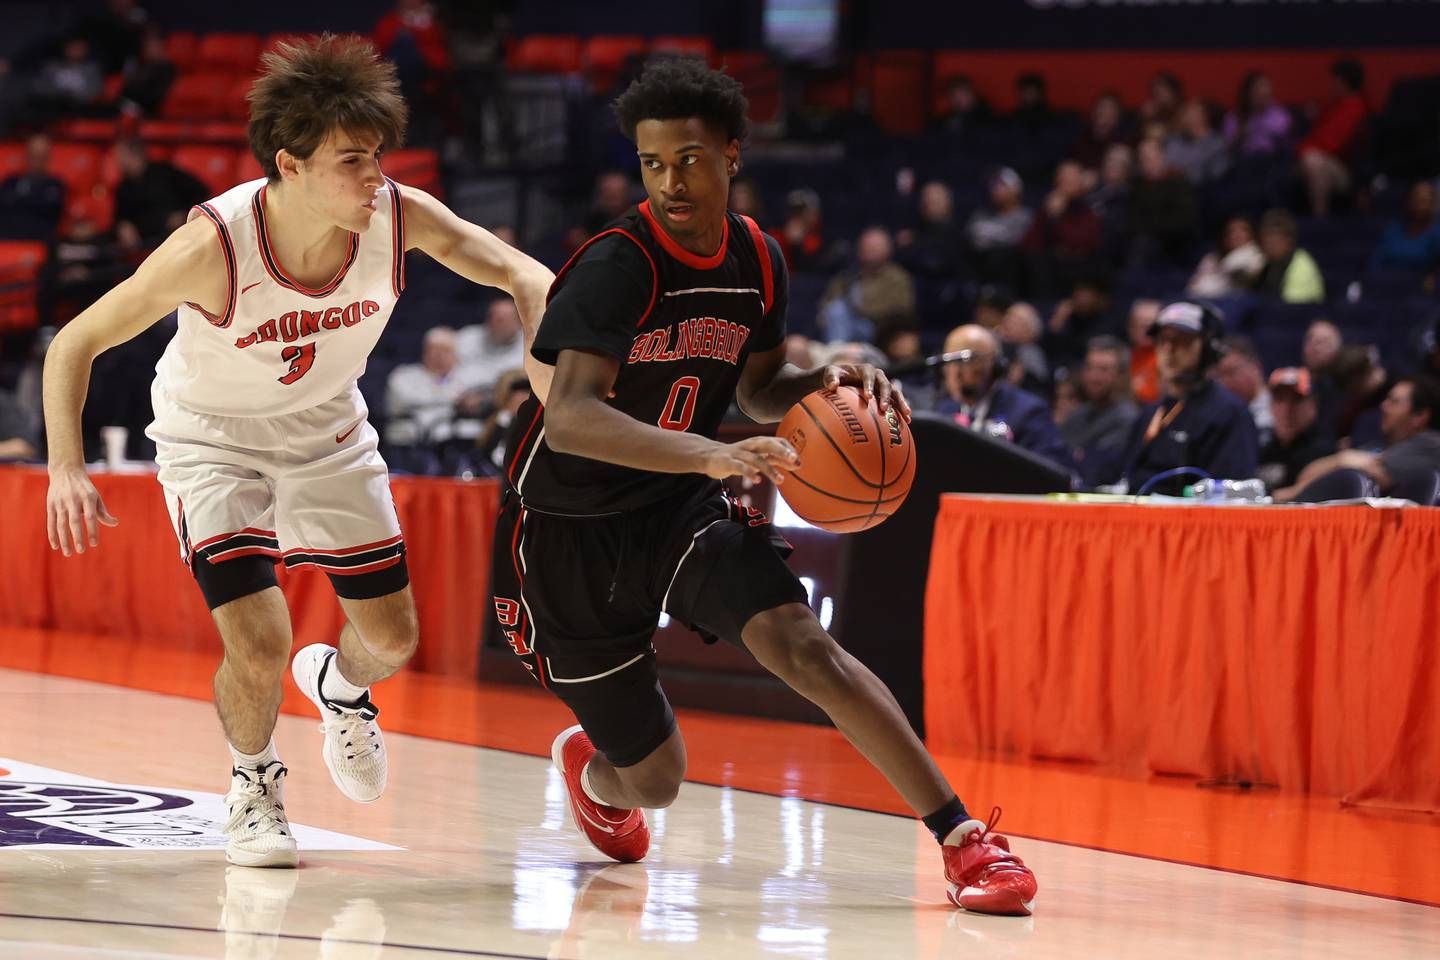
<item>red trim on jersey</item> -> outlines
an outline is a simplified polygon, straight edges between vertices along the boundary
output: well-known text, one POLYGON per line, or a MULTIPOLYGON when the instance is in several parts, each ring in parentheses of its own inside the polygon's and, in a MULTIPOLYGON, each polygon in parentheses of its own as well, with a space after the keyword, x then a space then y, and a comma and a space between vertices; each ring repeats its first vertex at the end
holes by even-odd
POLYGON ((507 478, 513 487, 515 482, 514 475, 516 467, 524 457, 530 438, 539 422, 544 410, 543 404, 537 406, 537 410, 531 424, 527 429, 517 450, 508 473, 507 478))
POLYGON ((666 253, 687 266, 700 270, 711 270, 721 265, 727 251, 729 218, 725 216, 722 229, 722 239, 718 249, 713 255, 707 257, 699 256, 684 249, 665 229, 655 217, 650 208, 650 203, 648 199, 639 205, 639 210, 649 224, 654 235, 666 253))
POLYGON ((267 272, 280 285, 308 296, 317 298, 330 295, 339 287, 358 256, 359 235, 352 232, 345 258, 335 276, 320 288, 309 288, 287 275, 270 247, 264 205, 267 186, 262 185, 251 201, 255 216, 257 241, 261 260, 267 272))
POLYGON ((192 553, 226 539, 239 536, 259 536, 273 539, 277 536, 275 531, 248 527, 241 530, 222 534, 207 539, 201 543, 192 545, 192 553))
POLYGON ((773 304, 773 293, 774 289, 773 268, 767 243, 761 230, 754 220, 746 216, 740 215, 746 227, 756 248, 761 267, 763 281, 764 315, 768 316, 773 304))
POLYGON ((389 184, 392 196, 392 215, 393 269, 392 285, 395 294, 397 298, 405 288, 405 266, 406 244, 404 232, 404 214, 401 193, 398 185, 393 181, 386 178, 386 183, 389 184))
POLYGON ((332 550, 324 550, 302 547, 285 551, 284 556, 288 557, 295 554, 303 554, 326 557, 343 557, 365 552, 398 543, 403 540, 403 534, 399 534, 383 540, 367 544, 332 550))
POLYGON ((226 266, 227 274, 227 293, 224 311, 219 315, 214 315, 195 303, 187 301, 186 304, 201 313, 213 325, 222 329, 229 327, 233 319, 237 298, 237 277, 236 256, 228 230, 223 219, 208 202, 196 205, 194 209, 199 211, 209 219, 217 232, 226 266))
POLYGON ((579 247, 557 274, 547 294, 546 301, 547 305, 558 289, 561 281, 584 251, 590 246, 603 237, 610 234, 620 234, 633 241, 645 256, 652 272, 652 294, 646 309, 637 322, 636 327, 641 327, 654 307, 658 293, 658 271, 651 255, 640 239, 622 228, 614 227, 603 231, 588 240, 579 247))

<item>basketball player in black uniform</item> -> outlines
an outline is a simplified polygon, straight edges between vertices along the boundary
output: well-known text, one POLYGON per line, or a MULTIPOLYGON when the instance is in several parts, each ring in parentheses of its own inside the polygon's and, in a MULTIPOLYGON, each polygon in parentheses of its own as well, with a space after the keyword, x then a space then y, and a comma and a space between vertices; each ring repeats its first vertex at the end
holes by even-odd
POLYGON ((662 611, 697 630, 746 648, 768 669, 827 712, 839 730, 885 775, 940 841, 952 903, 984 913, 1029 914, 1036 889, 1035 877, 990 825, 970 817, 880 681, 827 635, 808 606, 806 592, 773 545, 765 518, 730 499, 720 481, 733 475, 782 481, 799 460, 787 441, 767 436, 724 445, 714 438, 731 401, 758 422, 775 422, 810 391, 847 384, 908 418, 902 391, 870 365, 838 364, 805 372, 785 362, 783 342, 788 279, 779 248, 750 219, 727 212, 727 197, 746 132, 746 101, 738 82, 687 58, 654 63, 614 104, 621 128, 635 141, 648 200, 592 238, 558 274, 531 353, 554 371, 517 418, 505 471, 508 486, 495 540, 495 607, 506 638, 538 682, 564 700, 580 722, 555 739, 553 759, 565 777, 575 821, 595 848, 618 861, 640 860, 650 844, 643 810, 671 804, 686 772, 686 747, 658 678, 651 639, 662 611))

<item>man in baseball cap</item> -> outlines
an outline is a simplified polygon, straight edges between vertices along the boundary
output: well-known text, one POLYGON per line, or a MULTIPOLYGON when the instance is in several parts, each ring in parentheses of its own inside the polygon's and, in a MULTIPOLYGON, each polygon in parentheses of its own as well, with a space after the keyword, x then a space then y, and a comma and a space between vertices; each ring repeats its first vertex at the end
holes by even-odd
POLYGON ((1274 370, 1269 378, 1273 432, 1271 439, 1262 447, 1259 457, 1259 476, 1271 491, 1290 487, 1295 484, 1302 470, 1311 463, 1336 451, 1336 438, 1318 421, 1318 406, 1309 369, 1301 367, 1287 367, 1274 370))
MULTIPOLYGON (((1216 479, 1250 479, 1256 475, 1259 442, 1254 423, 1244 402, 1206 376, 1222 354, 1223 320, 1212 306, 1192 301, 1174 301, 1161 309, 1148 331, 1154 341, 1162 396, 1142 410, 1128 437, 1125 476, 1130 492, 1138 492, 1159 474, 1182 467, 1193 467, 1216 479)), ((1152 492, 1175 493, 1196 478, 1193 474, 1160 482, 1152 492)))

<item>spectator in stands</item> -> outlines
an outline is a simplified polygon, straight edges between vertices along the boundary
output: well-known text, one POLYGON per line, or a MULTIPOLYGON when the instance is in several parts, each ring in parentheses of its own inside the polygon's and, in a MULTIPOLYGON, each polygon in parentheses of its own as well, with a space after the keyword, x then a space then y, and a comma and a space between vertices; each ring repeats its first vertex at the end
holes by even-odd
POLYGON ((38 438, 32 424, 34 418, 21 406, 16 396, 0 387, 0 460, 23 460, 36 458, 38 438))
POLYGON ((736 178, 730 186, 728 207, 732 212, 749 217, 764 227, 767 221, 762 200, 758 189, 753 181, 747 178, 736 178))
POLYGON ((991 332, 977 325, 964 325, 953 330, 944 341, 944 353, 958 355, 956 360, 946 364, 943 370, 943 387, 935 412, 951 418, 963 428, 1012 442, 1067 469, 1074 469, 1068 451, 1061 439, 1045 402, 1033 395, 1010 384, 997 374, 997 362, 1001 356, 999 341, 991 332))
POLYGON ((1064 376, 1057 379, 1054 384, 1051 406, 1052 419, 1058 428, 1066 422, 1081 407, 1082 399, 1075 378, 1064 376))
POLYGON ((635 185, 626 173, 616 170, 600 173, 595 181, 591 205, 584 219, 582 227, 585 236, 575 243, 576 247, 596 234, 635 205, 635 185))
POLYGON ((833 278, 821 297, 819 319, 829 341, 872 341, 883 327, 914 315, 915 291, 912 277, 892 259, 893 245, 889 232, 881 226, 871 226, 862 232, 857 242, 855 264, 833 278))
POLYGON ((807 337, 801 334, 789 334, 785 339, 786 351, 786 361, 802 369, 808 370, 818 365, 815 353, 815 344, 807 337))
POLYGON ((1098 95, 1092 105, 1088 124, 1069 151, 1069 157, 1089 169, 1098 169, 1110 147, 1124 141, 1125 133, 1124 129, 1125 119, 1123 106, 1119 95, 1110 89, 1098 95))
POLYGON ((92 55, 89 42, 81 36, 72 36, 63 42, 60 58, 47 61, 42 67, 34 85, 34 101, 31 107, 35 119, 41 122, 64 116, 94 112, 104 91, 104 77, 100 65, 92 55))
POLYGON ((1145 134, 1149 136, 1155 127, 1164 127, 1164 137, 1174 132, 1182 123, 1181 115, 1185 101, 1183 83, 1176 75, 1168 71, 1160 71, 1152 79, 1150 87, 1150 96, 1140 108, 1140 120, 1148 127, 1153 129, 1145 134))
POLYGON ((1126 440, 1138 412, 1129 390, 1130 349, 1120 340, 1109 335, 1090 340, 1080 376, 1071 380, 1078 380, 1081 404, 1069 416, 1061 421, 1060 432, 1076 463, 1085 487, 1113 484, 1119 480, 1126 440))
POLYGON ((1311 374, 1312 388, 1317 400, 1319 421, 1323 427, 1339 436, 1338 427, 1340 400, 1340 389, 1335 370, 1340 351, 1344 344, 1342 334, 1336 325, 1326 319, 1317 319, 1310 324, 1302 339, 1301 352, 1303 364, 1311 374))
POLYGON ((913 363, 923 359, 922 344, 919 330, 912 322, 902 321, 886 327, 877 338, 876 345, 886 356, 886 367, 897 364, 913 363))
POLYGON ((1264 256, 1255 240, 1254 229, 1249 219, 1242 215, 1235 215, 1227 221, 1222 235, 1220 249, 1206 254, 1199 263, 1187 286, 1189 296, 1211 298, 1228 296, 1250 290, 1264 265, 1264 256))
POLYGON ((122 174, 115 196, 116 235, 121 248, 132 251, 156 245, 175 229, 183 225, 191 207, 206 200, 210 194, 205 185, 189 174, 168 163, 149 160, 144 143, 137 138, 124 138, 116 145, 116 158, 122 174))
POLYGON ((425 333, 421 363, 402 364, 392 371, 387 382, 386 404, 387 424, 386 433, 388 442, 404 445, 415 445, 449 438, 446 431, 458 412, 477 413, 485 401, 485 392, 480 384, 460 369, 455 330, 442 326, 432 328, 425 333))
POLYGON ((105 293, 128 273, 129 268, 117 259, 111 239, 99 230, 97 206, 99 201, 87 196, 71 203, 47 265, 46 282, 42 287, 41 322, 59 324, 66 322, 105 293))
POLYGON ((1132 494, 1150 486, 1157 493, 1176 493, 1195 478, 1176 476, 1160 480, 1160 475, 1182 467, 1197 468, 1214 478, 1247 479, 1255 476, 1259 446, 1254 424, 1243 402, 1214 382, 1207 374, 1219 358, 1216 342, 1223 324, 1214 308, 1182 300, 1162 308, 1149 332, 1155 343, 1162 397, 1142 409, 1127 438, 1124 477, 1132 494))
POLYGON ((922 186, 919 197, 917 226, 899 231, 895 239, 899 260, 913 275, 940 280, 953 280, 962 268, 965 254, 965 232, 953 217, 953 192, 941 181, 931 181, 922 186))
POLYGON ((1397 488, 1427 488, 1431 475, 1440 470, 1440 433, 1434 426, 1440 402, 1440 386, 1427 379, 1405 378, 1399 380, 1390 388, 1382 405, 1381 431, 1384 445, 1378 450, 1343 450, 1314 461, 1301 471, 1295 485, 1275 492, 1275 500, 1290 500, 1307 485, 1322 476, 1339 469, 1359 470, 1374 479, 1381 493, 1388 495, 1395 493, 1397 488))
POLYGON ((1341 346, 1333 367, 1334 381, 1338 388, 1338 404, 1336 408, 1335 429, 1338 436, 1347 439, 1352 446, 1362 446, 1379 438, 1382 407, 1390 385, 1389 375, 1381 362, 1379 351, 1374 345, 1348 343, 1341 346))
POLYGON ((1407 193, 1404 217, 1390 222, 1381 237, 1371 260, 1371 268, 1428 271, 1440 264, 1440 222, 1437 218, 1435 182, 1427 180, 1417 180, 1407 193))
POLYGON ((1263 365, 1254 343, 1248 337, 1237 335, 1225 338, 1225 352, 1216 365, 1215 377, 1222 386, 1247 404, 1262 447, 1270 440, 1274 426, 1271 394, 1267 388, 1263 365))
POLYGON ((513 300, 507 296, 489 302, 484 323, 464 327, 455 333, 455 345, 462 379, 480 389, 490 389, 505 371, 523 367, 525 358, 521 323, 513 300))
POLYGON ((518 242, 518 238, 515 228, 511 225, 507 223, 497 223, 489 226, 488 228, 492 235, 509 246, 516 247, 518 242))
POLYGON ((1029 260, 1031 290, 1038 295, 1068 288, 1077 274, 1092 266, 1099 256, 1103 245, 1103 225, 1099 217, 1085 200, 1090 188, 1090 180, 1081 165, 1071 160, 1064 160, 1057 166, 1053 188, 1024 238, 1023 244, 1029 260))
POLYGON ((26 142, 26 170, 0 182, 0 239, 48 241, 54 237, 64 211, 65 199, 65 184, 48 172, 51 153, 50 139, 45 133, 35 133, 26 142))
POLYGON ((1132 190, 1130 228, 1133 236, 1127 260, 1132 270, 1177 265, 1189 260, 1198 229, 1199 217, 1198 199, 1194 187, 1168 166, 1162 144, 1156 139, 1142 141, 1138 150, 1140 174, 1132 190))
POLYGON ((768 231, 778 242, 787 265, 793 271, 816 271, 826 269, 830 259, 822 229, 821 202, 818 194, 809 188, 795 188, 786 195, 786 217, 780 228, 768 231))
POLYGON ((153 116, 157 115, 176 77, 176 66, 166 56, 163 33, 158 26, 152 25, 146 29, 144 43, 138 57, 127 64, 124 73, 125 80, 119 99, 119 112, 128 117, 153 116))
POLYGON ((1104 335, 1119 336, 1120 320, 1113 311, 1113 281, 1106 272, 1092 270, 1081 274, 1075 280, 1068 297, 1058 303, 1047 324, 1046 353, 1056 367, 1078 368, 1086 352, 1088 342, 1095 337, 1104 335))
POLYGON ((1002 284, 1013 287, 1019 275, 1019 249, 1034 219, 1034 213, 1022 204, 1023 181, 1015 170, 1007 167, 998 170, 991 176, 989 184, 989 206, 976 208, 964 228, 975 274, 981 283, 1002 284))
POLYGON ((504 371, 495 383, 491 409, 482 426, 476 442, 479 466, 484 474, 497 477, 502 471, 509 429, 524 402, 531 397, 530 385, 523 368, 504 371))
POLYGON ((1086 200, 1102 219, 1103 253, 1106 262, 1123 262, 1130 227, 1134 160, 1134 150, 1126 143, 1114 143, 1107 151, 1101 165, 1098 181, 1086 200))
POLYGON ((1281 152, 1288 145, 1293 120, 1288 110, 1276 102, 1272 83, 1265 73, 1253 70, 1245 76, 1240 87, 1235 108, 1225 118, 1222 131, 1225 139, 1235 153, 1243 157, 1269 157, 1281 152))
POLYGON ((1157 318, 1162 305, 1160 301, 1152 299, 1137 299, 1132 304, 1128 320, 1128 338, 1131 350, 1130 377, 1131 392, 1138 403, 1147 404, 1155 402, 1159 398, 1160 387, 1158 367, 1154 344, 1149 333, 1157 318))
POLYGON ((85 38, 94 53, 100 68, 106 74, 118 73, 137 57, 142 49, 144 33, 150 21, 148 13, 134 0, 107 0, 104 11, 99 11, 81 20, 76 26, 76 34, 85 38))
POLYGON ((1044 396, 1048 391, 1051 379, 1048 359, 1040 344, 1044 328, 1038 311, 1029 303, 1019 302, 1012 305, 1006 312, 996 332, 1007 364, 1006 377, 1009 382, 1039 396, 1044 396))
POLYGON ((1261 219, 1259 245, 1266 261, 1256 278, 1254 289, 1260 294, 1279 298, 1288 303, 1322 303, 1325 297, 1322 274, 1313 257, 1305 250, 1297 247, 1297 225, 1295 219, 1288 211, 1277 208, 1266 212, 1261 219))
POLYGON ((1048 102, 1047 83, 1043 75, 1035 72, 1025 72, 1016 77, 1015 88, 1016 107, 1011 116, 1011 122, 1022 130, 1034 132, 1054 127, 1059 120, 1058 116, 1048 102))
POLYGON ((942 109, 931 125, 932 132, 948 139, 962 139, 979 128, 988 125, 992 119, 992 112, 988 103, 977 94, 970 76, 958 73, 945 79, 942 109))
POLYGON ((1350 190, 1356 153, 1361 141, 1370 110, 1363 93, 1364 77, 1363 65, 1353 60, 1340 60, 1331 67, 1333 99, 1316 120, 1307 136, 1299 144, 1297 150, 1311 205, 1311 214, 1318 218, 1327 216, 1331 197, 1350 190))
POLYGON ((452 66, 444 27, 429 0, 397 0, 395 7, 380 18, 371 34, 381 55, 394 63, 404 99, 412 105, 413 122, 412 142, 434 142, 441 132, 437 124, 441 121, 449 122, 449 80, 452 66))
POLYGON ((1189 183, 1197 187, 1220 179, 1228 169, 1230 162, 1229 152, 1223 137, 1215 131, 1205 102, 1197 98, 1186 103, 1179 116, 1175 131, 1165 141, 1164 152, 1167 165, 1181 172, 1189 183))
POLYGON ((1318 406, 1314 395, 1309 371, 1303 368, 1288 367, 1275 370, 1269 380, 1274 426, 1272 438, 1260 448, 1258 474, 1271 492, 1294 486, 1302 470, 1311 463, 1336 451, 1336 439, 1318 420, 1318 406))

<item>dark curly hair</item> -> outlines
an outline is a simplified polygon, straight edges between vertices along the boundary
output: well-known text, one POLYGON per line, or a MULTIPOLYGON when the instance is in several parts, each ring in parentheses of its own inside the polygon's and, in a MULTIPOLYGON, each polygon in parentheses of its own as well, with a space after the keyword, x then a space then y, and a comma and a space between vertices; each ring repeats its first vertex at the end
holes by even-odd
POLYGON ((739 82, 722 71, 711 69, 699 58, 661 58, 648 64, 642 73, 613 104, 620 130, 633 142, 638 123, 647 119, 665 120, 697 117, 730 140, 744 141, 748 133, 748 101, 739 82))

